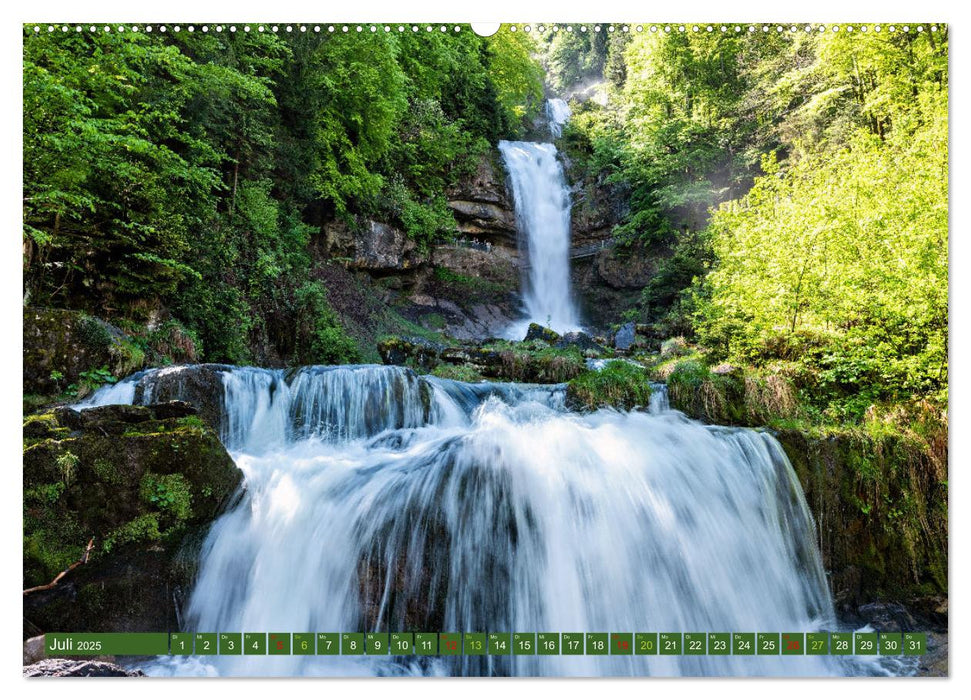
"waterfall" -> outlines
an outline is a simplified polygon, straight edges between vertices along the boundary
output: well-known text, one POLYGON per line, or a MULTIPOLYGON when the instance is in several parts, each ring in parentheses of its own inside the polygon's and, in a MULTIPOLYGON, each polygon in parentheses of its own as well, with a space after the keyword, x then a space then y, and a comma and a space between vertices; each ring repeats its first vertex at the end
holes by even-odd
MULTIPOLYGON (((661 389, 650 411, 577 414, 564 409, 564 386, 470 384, 418 375, 403 367, 306 367, 295 371, 217 367, 222 389, 222 435, 246 481, 239 503, 214 523, 202 547, 198 578, 184 615, 187 631, 673 632, 744 631, 806 632, 836 627, 834 612, 802 489, 779 443, 765 431, 706 426, 668 408, 661 389)), ((167 657, 140 664, 151 675, 724 675, 838 675, 880 672, 881 659, 829 656, 729 656, 531 656, 387 657, 273 656, 167 657)), ((133 377, 133 397, 146 397, 148 385, 190 387, 195 367, 177 367, 133 377)))
POLYGON ((554 145, 541 143, 500 141, 499 147, 511 179, 521 245, 525 244, 525 258, 528 264, 525 275, 523 294, 525 318, 512 326, 507 334, 509 338, 522 339, 530 322, 535 322, 561 332, 580 330, 579 318, 571 295, 569 254, 570 242, 570 196, 554 145))
POLYGON ((571 115, 571 111, 566 101, 559 98, 550 98, 546 104, 546 110, 550 131, 553 138, 559 138, 562 134, 562 127, 571 115))

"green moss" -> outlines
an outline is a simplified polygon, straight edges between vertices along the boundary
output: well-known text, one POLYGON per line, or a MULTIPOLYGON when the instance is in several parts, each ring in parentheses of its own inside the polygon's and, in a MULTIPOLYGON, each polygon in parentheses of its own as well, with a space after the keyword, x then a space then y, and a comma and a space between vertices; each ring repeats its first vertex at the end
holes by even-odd
POLYGON ((115 465, 109 460, 103 458, 99 458, 93 460, 91 465, 92 469, 99 480, 106 484, 114 486, 121 482, 121 477, 115 465))
POLYGON ((56 458, 56 463, 61 475, 63 481, 66 486, 70 486, 74 482, 78 465, 80 461, 79 457, 67 449, 56 458))
POLYGON ((200 430, 204 430, 208 427, 200 417, 196 415, 182 417, 178 422, 182 427, 200 430))
POLYGON ((430 313, 422 316, 421 321, 424 327, 434 330, 440 330, 444 328, 446 324, 445 317, 438 313, 430 313))
POLYGON ((647 406, 651 397, 650 376, 644 368, 628 362, 618 361, 609 363, 601 371, 589 370, 569 382, 567 388, 567 405, 574 410, 595 410, 600 408, 611 407, 624 410, 647 406))
POLYGON ((107 351, 113 344, 113 337, 106 324, 98 319, 85 314, 81 314, 77 322, 77 331, 79 339, 88 349, 96 352, 107 351))
POLYGON ((484 379, 482 375, 474 366, 467 364, 456 365, 448 364, 440 364, 433 370, 431 374, 437 377, 465 382, 478 382, 484 379))
POLYGON ((892 431, 885 425, 876 430, 864 427, 814 425, 805 420, 777 422, 777 434, 802 484, 809 504, 820 527, 820 540, 825 566, 830 571, 836 596, 852 603, 888 598, 904 601, 914 596, 947 594, 947 494, 946 471, 942 471, 928 445, 902 429, 892 431))
POLYGON ((434 278, 438 281, 446 284, 453 295, 461 299, 468 299, 468 294, 480 298, 484 296, 506 296, 510 291, 506 285, 481 278, 463 274, 444 267, 435 267, 434 278))
POLYGON ((34 503, 42 505, 53 505, 59 500, 66 487, 64 482, 55 482, 48 484, 41 484, 24 490, 24 498, 26 503, 34 503))
POLYGON ((190 518, 192 514, 192 496, 190 486, 185 477, 180 474, 157 475, 152 473, 146 473, 140 482, 139 495, 143 502, 169 516, 176 522, 184 521, 190 518))
POLYGON ((120 545, 139 542, 153 542, 161 540, 162 536, 159 528, 158 515, 154 513, 148 513, 137 517, 112 531, 106 536, 102 544, 102 550, 107 554, 120 545))
POLYGON ((116 376, 123 377, 146 367, 146 352, 137 342, 130 338, 125 337, 117 340, 109 349, 113 360, 112 367, 113 372, 116 376))
POLYGON ((163 420, 153 420, 130 424, 124 431, 123 436, 128 437, 151 436, 169 436, 182 434, 196 436, 208 429, 208 425, 198 416, 192 415, 174 420, 169 419, 163 420))

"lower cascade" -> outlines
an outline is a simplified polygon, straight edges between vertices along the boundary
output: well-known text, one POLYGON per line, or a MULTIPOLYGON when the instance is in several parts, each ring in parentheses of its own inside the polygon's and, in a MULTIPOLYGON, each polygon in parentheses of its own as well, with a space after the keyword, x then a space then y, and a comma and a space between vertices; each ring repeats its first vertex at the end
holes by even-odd
MULTIPOLYGON (((292 371, 209 366, 167 368, 140 373, 95 395, 88 405, 189 397, 195 375, 204 370, 215 377, 223 440, 246 478, 240 498, 212 527, 201 550, 197 582, 183 616, 185 630, 199 632, 363 632, 367 631, 496 632, 805 632, 836 628, 834 612, 802 489, 779 443, 766 432, 703 425, 667 408, 663 389, 657 389, 649 411, 573 413, 564 408, 564 386, 464 383, 417 375, 406 368, 377 366, 307 367, 292 371)), ((542 656, 362 657, 356 656, 165 657, 140 664, 148 674, 273 675, 840 675, 879 672, 874 662, 835 656, 542 656)))

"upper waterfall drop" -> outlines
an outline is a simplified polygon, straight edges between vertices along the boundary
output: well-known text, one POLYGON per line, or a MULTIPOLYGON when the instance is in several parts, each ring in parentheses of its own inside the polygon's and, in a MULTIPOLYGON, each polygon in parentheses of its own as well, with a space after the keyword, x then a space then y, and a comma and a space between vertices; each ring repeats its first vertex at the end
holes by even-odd
POLYGON ((562 134, 562 127, 571 116, 572 112, 567 102, 560 98, 550 98, 546 104, 546 110, 550 131, 553 138, 559 138, 562 134))
POLYGON ((521 248, 525 245, 525 255, 528 265, 523 282, 523 296, 526 318, 512 325, 507 334, 511 339, 522 339, 530 322, 549 327, 561 333, 581 329, 579 315, 572 298, 570 279, 570 196, 555 146, 548 143, 501 141, 499 147, 511 179, 521 248))

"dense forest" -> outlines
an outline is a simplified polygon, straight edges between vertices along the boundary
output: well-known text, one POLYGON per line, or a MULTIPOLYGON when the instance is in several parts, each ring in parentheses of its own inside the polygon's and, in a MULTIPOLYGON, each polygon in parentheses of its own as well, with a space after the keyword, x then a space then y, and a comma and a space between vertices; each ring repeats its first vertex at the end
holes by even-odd
POLYGON ((612 234, 621 246, 658 255, 660 265, 625 318, 703 348, 705 364, 736 363, 788 377, 828 419, 858 421, 873 403, 926 399, 944 407, 947 393, 947 30, 843 32, 766 32, 719 26, 686 29, 518 32, 504 30, 487 39, 468 32, 273 33, 257 31, 208 33, 27 32, 24 51, 24 260, 26 305, 90 310, 133 332, 148 325, 155 330, 137 337, 193 359, 240 363, 254 360, 253 346, 271 344, 289 364, 354 361, 361 353, 330 306, 326 284, 314 274, 311 249, 324 221, 377 219, 397 226, 423 248, 451 239, 456 225, 443 195, 503 138, 522 136, 541 118, 544 93, 571 96, 574 113, 559 143, 576 171, 618 192, 627 205, 612 234))
POLYGON ((629 317, 657 325, 665 336, 685 336, 701 343, 714 358, 768 367, 805 387, 814 404, 830 408, 835 419, 859 419, 872 403, 920 396, 947 405, 947 31, 942 28, 914 31, 745 32, 732 26, 668 32, 614 33, 608 36, 560 32, 549 42, 550 62, 563 86, 601 73, 607 78, 606 99, 585 101, 565 132, 568 152, 589 171, 620 187, 630 201, 629 213, 613 234, 630 243, 659 244, 670 252, 629 317))
POLYGON ((313 278, 308 247, 323 220, 374 216, 398 225, 422 245, 450 236, 455 226, 442 192, 500 138, 515 135, 542 105, 542 75, 525 34, 502 33, 487 40, 472 33, 338 34, 303 33, 285 36, 253 31, 140 33, 33 33, 28 26, 24 50, 24 241, 25 296, 29 304, 83 309, 138 323, 161 311, 175 345, 193 345, 193 356, 232 363, 251 360, 250 346, 267 337, 292 364, 352 361, 357 352, 328 305, 325 287, 313 278))

